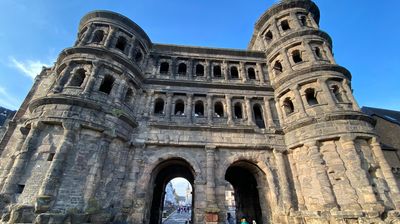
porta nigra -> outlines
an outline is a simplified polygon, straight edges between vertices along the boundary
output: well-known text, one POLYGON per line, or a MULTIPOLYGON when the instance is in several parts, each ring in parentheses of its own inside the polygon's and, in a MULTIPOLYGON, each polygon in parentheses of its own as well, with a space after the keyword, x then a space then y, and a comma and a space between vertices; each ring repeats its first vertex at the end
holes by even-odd
POLYGON ((93 11, 83 17, 79 25, 76 44, 62 51, 53 67, 44 69, 36 78, 32 88, 12 121, 0 144, 0 209, 2 223, 109 223, 160 224, 165 186, 174 177, 184 177, 192 186, 192 224, 221 224, 226 222, 227 210, 225 192, 228 187, 234 187, 237 219, 245 215, 260 224, 275 223, 341 223, 399 223, 398 212, 400 205, 399 189, 390 167, 384 158, 380 144, 374 129, 374 120, 361 112, 352 94, 350 72, 336 63, 332 53, 332 40, 328 34, 319 29, 320 10, 311 0, 286 0, 273 5, 257 21, 247 50, 238 50, 172 45, 154 43, 139 26, 126 17, 110 11, 93 11))

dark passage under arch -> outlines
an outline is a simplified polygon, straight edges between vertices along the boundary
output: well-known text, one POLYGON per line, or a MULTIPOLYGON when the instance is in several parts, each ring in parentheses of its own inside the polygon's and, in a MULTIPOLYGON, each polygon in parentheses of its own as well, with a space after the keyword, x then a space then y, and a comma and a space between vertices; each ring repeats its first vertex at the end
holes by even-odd
POLYGON ((234 193, 236 208, 236 220, 238 224, 241 218, 245 217, 250 224, 254 219, 258 223, 262 223, 262 211, 261 211, 257 180, 254 175, 250 170, 258 168, 254 165, 245 161, 235 163, 228 168, 225 175, 225 179, 230 182, 234 189, 234 193))
MULTIPOLYGON (((153 186, 154 186, 150 212, 150 220, 149 224, 161 224, 162 220, 162 214, 164 202, 165 190, 167 184, 171 180, 177 177, 181 177, 186 179, 192 186, 192 192, 194 192, 194 172, 192 168, 189 163, 182 159, 176 158, 178 159, 171 159, 159 164, 153 173, 154 177, 153 186)), ((194 193, 192 193, 192 210, 193 212, 194 198, 194 193)), ((193 219, 193 213, 192 211, 192 221, 193 219)))

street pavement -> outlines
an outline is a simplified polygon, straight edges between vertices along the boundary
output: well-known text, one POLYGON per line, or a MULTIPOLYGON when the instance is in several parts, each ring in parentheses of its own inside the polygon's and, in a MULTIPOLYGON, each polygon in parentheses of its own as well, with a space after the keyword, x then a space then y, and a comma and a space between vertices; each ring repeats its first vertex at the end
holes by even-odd
POLYGON ((177 211, 173 211, 175 212, 167 219, 162 223, 165 224, 185 224, 185 222, 191 218, 191 212, 186 212, 178 213, 177 211))

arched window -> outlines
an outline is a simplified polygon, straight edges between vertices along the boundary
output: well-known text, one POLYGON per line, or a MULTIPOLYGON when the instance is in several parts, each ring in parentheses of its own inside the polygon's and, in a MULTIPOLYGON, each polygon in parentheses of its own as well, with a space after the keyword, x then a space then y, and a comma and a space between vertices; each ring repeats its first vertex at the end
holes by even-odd
POLYGON ((197 64, 196 67, 196 73, 195 71, 196 76, 204 76, 204 66, 201 64, 197 64))
POLYGON ((256 74, 254 68, 250 67, 250 69, 249 67, 247 71, 249 79, 255 80, 256 78, 256 74))
POLYGON ((269 42, 273 39, 273 35, 271 31, 269 31, 265 34, 265 38, 267 42, 269 42))
POLYGON ((137 63, 141 62, 143 58, 143 54, 142 54, 141 50, 137 49, 135 54, 135 58, 134 58, 137 63))
POLYGON ((238 102, 234 104, 234 115, 236 119, 241 119, 243 118, 242 105, 240 102, 238 102))
POLYGON ((221 67, 218 65, 214 65, 213 68, 213 73, 214 77, 219 78, 223 77, 222 76, 221 67))
POLYGON ((85 70, 83 69, 78 69, 72 77, 71 82, 70 80, 69 86, 80 87, 83 83, 86 76, 85 74, 85 70))
POLYGON ((195 115, 193 116, 197 117, 201 117, 204 116, 204 105, 202 101, 200 100, 198 101, 196 101, 195 106, 195 115))
POLYGON ((133 92, 131 88, 129 88, 126 93, 125 96, 124 100, 126 104, 127 103, 130 103, 133 98, 133 92))
POLYGON ((302 57, 301 56, 301 52, 298 50, 294 50, 292 53, 292 58, 294 63, 299 63, 303 61, 302 57))
POLYGON ((164 100, 160 98, 158 98, 155 100, 154 113, 155 114, 164 114, 164 100))
POLYGON ((259 104, 255 104, 254 106, 253 104, 253 109, 254 117, 256 125, 260 128, 265 128, 265 124, 264 122, 262 109, 260 105, 259 104))
POLYGON ((283 31, 286 31, 290 29, 289 22, 287 20, 283 20, 282 22, 281 20, 281 27, 283 31))
POLYGON ((104 37, 104 31, 102 30, 96 30, 93 35, 91 43, 101 43, 103 41, 104 37))
POLYGON ((318 101, 316 97, 316 93, 314 89, 313 88, 309 88, 305 90, 305 94, 308 104, 308 105, 312 106, 313 105, 317 105, 318 103, 318 101))
POLYGON ((282 73, 283 72, 283 68, 281 63, 280 61, 276 61, 274 64, 273 68, 276 76, 277 75, 278 75, 282 73))
POLYGON ((294 107, 293 102, 289 99, 291 98, 286 98, 283 103, 284 110, 287 116, 288 115, 289 115, 293 113, 294 111, 294 107))
POLYGON ((239 77, 239 75, 238 70, 236 66, 232 66, 230 69, 231 78, 234 79, 238 79, 239 77))
POLYGON ((336 85, 332 85, 331 88, 333 94, 337 102, 341 103, 344 102, 342 94, 339 87, 336 85))
POLYGON ((178 67, 178 74, 182 75, 186 75, 187 69, 187 67, 185 63, 180 63, 178 67))
POLYGON ((314 52, 315 50, 315 54, 318 59, 322 59, 323 58, 322 55, 321 51, 319 47, 315 47, 314 52))
POLYGON ((224 115, 224 111, 223 104, 220 102, 216 102, 214 105, 214 116, 217 117, 223 117, 224 115))
POLYGON ((99 91, 106 93, 106 94, 110 94, 111 90, 112 90, 115 79, 110 75, 106 75, 103 80, 101 85, 99 89, 99 91))
POLYGON ((182 116, 185 115, 184 112, 185 106, 183 101, 179 99, 179 101, 178 99, 175 103, 175 107, 174 114, 178 116, 182 116))
POLYGON ((169 70, 169 63, 167 62, 162 62, 160 65, 160 73, 163 74, 167 74, 169 70))
POLYGON ((126 46, 127 42, 126 38, 125 38, 121 36, 118 39, 116 44, 115 47, 116 48, 123 52, 125 51, 126 46))
POLYGON ((300 18, 300 22, 302 26, 308 26, 307 19, 307 17, 303 15, 301 15, 300 18))

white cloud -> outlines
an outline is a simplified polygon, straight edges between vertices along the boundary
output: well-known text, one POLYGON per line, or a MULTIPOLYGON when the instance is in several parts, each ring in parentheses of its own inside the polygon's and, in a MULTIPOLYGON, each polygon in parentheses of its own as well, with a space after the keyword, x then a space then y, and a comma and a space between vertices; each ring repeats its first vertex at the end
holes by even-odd
POLYGON ((7 108, 7 109, 11 109, 14 110, 18 109, 21 103, 17 98, 9 94, 5 87, 0 86, 0 105, 7 108))
POLYGON ((38 60, 30 60, 20 61, 14 58, 15 57, 10 57, 11 66, 17 69, 25 75, 33 79, 41 72, 43 66, 48 67, 50 67, 51 66, 38 60))

